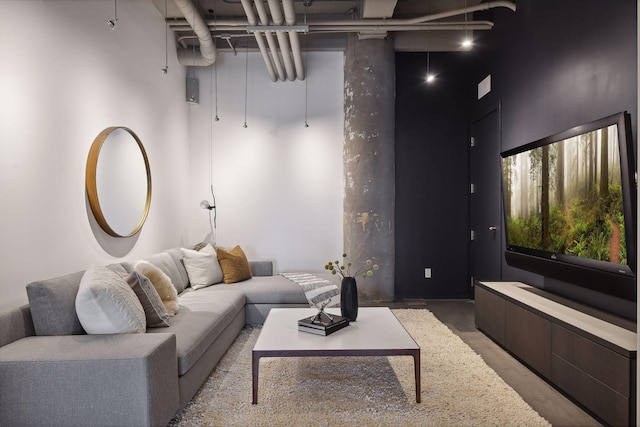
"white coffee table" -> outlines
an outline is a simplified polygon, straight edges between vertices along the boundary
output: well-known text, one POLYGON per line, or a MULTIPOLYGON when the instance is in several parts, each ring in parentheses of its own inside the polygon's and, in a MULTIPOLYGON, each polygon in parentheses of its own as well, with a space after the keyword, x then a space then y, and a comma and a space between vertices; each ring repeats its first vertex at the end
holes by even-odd
MULTIPOLYGON (((329 356, 410 356, 414 359, 416 402, 421 401, 420 365, 420 348, 389 309, 385 307, 360 307, 357 322, 352 322, 346 327, 328 336, 324 336, 298 331, 297 320, 316 314, 317 310, 312 308, 277 308, 271 309, 252 352, 253 404, 257 404, 258 394, 259 362, 262 357, 306 357, 329 356)), ((339 309, 328 309, 328 313, 339 314, 339 309)))

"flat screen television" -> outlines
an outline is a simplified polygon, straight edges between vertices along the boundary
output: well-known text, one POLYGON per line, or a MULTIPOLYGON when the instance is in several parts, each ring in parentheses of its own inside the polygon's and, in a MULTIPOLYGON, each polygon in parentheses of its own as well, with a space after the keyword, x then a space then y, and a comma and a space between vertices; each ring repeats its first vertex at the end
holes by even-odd
POLYGON ((509 265, 609 295, 636 301, 636 177, 629 115, 625 112, 591 122, 502 153, 502 183, 506 244, 505 259, 509 265))

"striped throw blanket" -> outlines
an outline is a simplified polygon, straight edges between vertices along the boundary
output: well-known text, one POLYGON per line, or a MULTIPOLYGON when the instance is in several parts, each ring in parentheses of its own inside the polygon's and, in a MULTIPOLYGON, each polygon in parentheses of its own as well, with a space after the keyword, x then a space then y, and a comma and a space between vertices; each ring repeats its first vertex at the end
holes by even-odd
POLYGON ((333 283, 327 279, 323 279, 308 273, 279 273, 284 277, 300 285, 305 293, 305 295, 311 306, 319 307, 327 301, 330 302, 325 306, 330 307, 339 305, 340 299, 340 289, 333 283))

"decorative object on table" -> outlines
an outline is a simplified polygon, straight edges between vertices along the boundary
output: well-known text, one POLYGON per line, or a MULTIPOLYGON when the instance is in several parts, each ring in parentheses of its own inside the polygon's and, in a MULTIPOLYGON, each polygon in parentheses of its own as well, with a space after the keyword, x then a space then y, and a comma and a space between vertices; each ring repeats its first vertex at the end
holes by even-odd
POLYGON ((349 321, 346 317, 328 314, 322 309, 315 315, 298 320, 298 330, 301 331, 325 336, 337 331, 349 325, 349 321))
POLYGON ((314 275, 307 273, 280 273, 280 275, 300 285, 302 288, 311 307, 317 307, 325 304, 325 307, 329 307, 337 305, 338 299, 333 297, 340 295, 340 290, 337 285, 329 280, 320 278, 314 275))
POLYGON ((352 321, 356 320, 358 312, 358 296, 356 278, 347 276, 342 279, 341 288, 340 300, 341 314, 352 321))
POLYGON ((349 260, 347 254, 343 253, 342 257, 343 259, 342 263, 338 260, 334 261, 330 261, 325 265, 325 269, 331 271, 332 274, 339 274, 342 278, 340 297, 341 315, 347 318, 351 321, 355 321, 358 313, 358 296, 355 276, 361 275, 364 278, 372 276, 374 272, 378 270, 379 266, 373 263, 370 259, 365 261, 364 265, 359 268, 352 273, 352 264, 349 260))

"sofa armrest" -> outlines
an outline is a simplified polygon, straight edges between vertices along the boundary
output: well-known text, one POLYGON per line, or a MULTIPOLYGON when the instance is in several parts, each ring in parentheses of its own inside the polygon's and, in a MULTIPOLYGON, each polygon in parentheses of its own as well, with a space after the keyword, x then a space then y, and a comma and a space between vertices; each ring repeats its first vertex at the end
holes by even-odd
POLYGON ((166 425, 179 407, 178 382, 175 335, 164 333, 153 334, 51 336, 32 336, 21 339, 0 348, 0 418, 9 425, 117 425, 121 426, 166 425))
POLYGON ((273 261, 249 261, 250 268, 251 270, 252 276, 273 276, 273 261))

